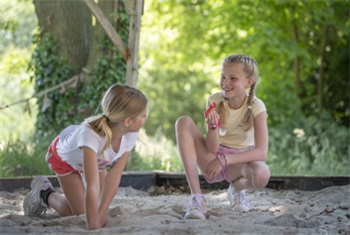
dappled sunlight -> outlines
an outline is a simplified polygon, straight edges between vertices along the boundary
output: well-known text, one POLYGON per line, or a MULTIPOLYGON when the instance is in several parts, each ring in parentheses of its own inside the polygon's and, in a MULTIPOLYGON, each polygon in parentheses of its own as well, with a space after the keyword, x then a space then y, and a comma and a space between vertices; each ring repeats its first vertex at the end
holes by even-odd
POLYGON ((290 206, 282 205, 278 205, 280 206, 274 206, 269 208, 268 211, 275 213, 283 213, 281 214, 288 212, 288 211, 290 208, 290 206))
POLYGON ((36 99, 29 99, 33 95, 34 90, 33 83, 29 79, 32 75, 32 73, 27 71, 27 65, 29 62, 32 51, 31 49, 20 49, 16 48, 11 45, 8 50, 2 55, 2 59, 0 63, 1 70, 0 71, 0 107, 6 107, 0 111, 0 139, 5 142, 18 139, 22 140, 26 140, 32 135, 34 131, 37 112, 36 99), (28 99, 26 102, 20 103, 20 100, 28 99))
POLYGON ((139 155, 143 161, 152 163, 150 165, 156 165, 162 169, 152 169, 154 170, 177 171, 181 171, 182 167, 181 161, 178 155, 176 146, 172 142, 168 140, 163 136, 150 137, 146 133, 144 129, 141 129, 139 133, 139 137, 137 142, 135 146, 135 150, 139 155))
POLYGON ((248 35, 247 31, 239 29, 237 31, 237 35, 242 38, 244 38, 248 35))
POLYGON ((225 201, 223 202, 227 203, 227 193, 225 189, 224 191, 221 192, 223 193, 215 193, 215 190, 212 194, 211 192, 211 197, 212 199, 220 201, 225 201))
MULTIPOLYGON (((255 95, 265 103, 268 113, 269 143, 268 164, 273 175, 348 175, 349 161, 348 155, 349 149, 349 95, 344 88, 349 86, 347 67, 342 65, 349 63, 348 40, 349 33, 346 29, 350 22, 346 14, 347 4, 343 1, 286 1, 279 2, 271 1, 261 4, 257 1, 152 1, 144 1, 139 39, 139 60, 137 87, 145 93, 149 100, 149 119, 144 128, 150 136, 141 131, 136 152, 144 169, 181 170, 181 161, 176 149, 174 123, 179 116, 187 115, 193 118, 204 133, 205 129, 203 114, 207 97, 221 90, 219 83, 222 59, 229 54, 243 53, 253 56, 259 65, 261 79, 255 95)), ((0 116, 0 159, 14 159, 13 148, 7 143, 19 138, 20 144, 36 141, 36 148, 40 144, 46 145, 44 134, 58 133, 63 126, 80 122, 95 110, 104 87, 111 83, 123 82, 125 77, 125 65, 122 61, 115 63, 119 56, 109 39, 98 42, 96 37, 83 37, 87 45, 94 45, 90 50, 82 49, 82 59, 76 59, 77 53, 65 53, 70 47, 79 40, 64 41, 67 30, 60 33, 55 42, 37 34, 40 15, 36 15, 34 4, 40 9, 40 1, 2 0, 0 32, 2 36, 0 70, 0 105, 7 105, 30 97, 70 78, 73 73, 68 67, 73 64, 95 59, 79 68, 74 74, 90 71, 97 79, 64 93, 45 97, 56 103, 46 110, 42 98, 29 100, 2 110, 0 116), (101 47, 110 52, 93 54, 101 47), (57 56, 67 57, 67 61, 55 60, 57 56), (27 70, 32 55, 33 59, 31 70, 27 70), (57 46, 61 49, 56 52, 52 51, 57 46), (34 135, 38 140, 30 139, 34 135)), ((129 22, 127 13, 111 14, 114 23, 119 27, 117 31, 127 45, 129 22)), ((100 24, 93 15, 90 21, 82 22, 91 29, 100 24)), ((82 24, 78 24, 71 35, 78 38, 82 24)), ((74 25, 65 23, 65 17, 57 25, 74 25)), ((84 10, 77 7, 75 16, 84 10)), ((12 161, 15 169, 17 160, 12 161)), ((55 31, 50 26, 47 31, 55 31)))

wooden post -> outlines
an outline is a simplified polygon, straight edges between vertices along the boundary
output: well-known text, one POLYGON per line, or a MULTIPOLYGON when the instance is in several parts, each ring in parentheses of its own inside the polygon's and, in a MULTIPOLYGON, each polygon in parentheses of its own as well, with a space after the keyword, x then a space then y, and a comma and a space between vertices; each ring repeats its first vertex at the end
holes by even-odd
POLYGON ((123 57, 125 61, 128 61, 128 49, 126 45, 124 43, 119 35, 118 35, 113 27, 102 11, 99 7, 95 2, 94 0, 84 0, 86 4, 92 13, 96 18, 97 20, 101 25, 110 39, 119 51, 123 57))
POLYGON ((122 55, 124 59, 127 63, 126 84, 131 86, 136 87, 138 71, 138 59, 139 39, 140 35, 141 15, 143 14, 143 10, 144 0, 123 0, 127 11, 130 16, 129 37, 128 42, 128 46, 126 46, 119 35, 115 31, 113 27, 110 23, 94 0, 84 0, 86 4, 92 13, 105 31, 108 36, 119 51, 122 55))
POLYGON ((131 86, 136 87, 138 71, 138 59, 139 39, 140 35, 141 17, 142 13, 143 15, 143 10, 144 0, 124 0, 124 3, 128 12, 130 16, 129 38, 128 41, 128 56, 127 63, 126 84, 131 86))

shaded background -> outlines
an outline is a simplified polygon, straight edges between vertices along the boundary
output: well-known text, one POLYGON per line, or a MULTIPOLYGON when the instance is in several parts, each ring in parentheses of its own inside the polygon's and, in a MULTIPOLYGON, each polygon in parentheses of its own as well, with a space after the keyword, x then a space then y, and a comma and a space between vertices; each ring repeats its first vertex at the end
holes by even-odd
MULTIPOLYGON (((315 0, 233 1, 167 0, 159 1, 145 0, 140 39, 138 86, 150 99, 149 118, 142 132, 127 170, 152 170, 183 171, 176 147, 174 125, 177 118, 182 115, 189 115, 195 119, 204 133, 205 128, 203 116, 206 97, 219 89, 218 84, 222 59, 232 53, 249 54, 257 60, 260 71, 261 81, 257 88, 257 96, 264 101, 268 109, 269 141, 269 153, 267 162, 273 175, 349 175, 350 164, 349 127, 349 2, 337 0, 315 0)), ((52 138, 68 124, 79 123, 85 118, 97 112, 102 93, 113 83, 124 83, 126 71, 125 63, 120 56, 82 1, 54 1, 0 0, 0 30, 1 88, 0 105, 12 103, 59 84, 78 74, 83 74, 84 79, 68 88, 64 87, 41 97, 0 110, 0 177, 42 174, 51 174, 44 160, 45 152, 52 138)), ((126 12, 122 1, 99 0, 98 4, 126 43, 128 38, 129 16, 126 12)))

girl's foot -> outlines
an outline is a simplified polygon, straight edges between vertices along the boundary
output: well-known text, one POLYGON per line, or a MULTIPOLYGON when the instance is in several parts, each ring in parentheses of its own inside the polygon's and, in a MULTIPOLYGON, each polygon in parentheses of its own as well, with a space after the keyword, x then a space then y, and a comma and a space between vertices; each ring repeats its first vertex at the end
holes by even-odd
POLYGON ((228 199, 230 203, 230 208, 231 206, 232 210, 239 212, 246 212, 254 208, 253 206, 246 197, 244 191, 236 192, 232 185, 233 184, 230 184, 227 194, 227 199, 228 199))
POLYGON ((188 199, 183 209, 185 212, 186 210, 185 219, 206 219, 206 217, 205 215, 207 211, 206 202, 206 200, 202 194, 192 194, 188 199))
POLYGON ((41 191, 45 191, 49 189, 53 189, 52 185, 46 176, 37 176, 32 180, 31 185, 31 190, 25 198, 24 201, 23 206, 24 210, 24 214, 28 216, 40 216, 49 206, 43 200, 41 196, 41 191))

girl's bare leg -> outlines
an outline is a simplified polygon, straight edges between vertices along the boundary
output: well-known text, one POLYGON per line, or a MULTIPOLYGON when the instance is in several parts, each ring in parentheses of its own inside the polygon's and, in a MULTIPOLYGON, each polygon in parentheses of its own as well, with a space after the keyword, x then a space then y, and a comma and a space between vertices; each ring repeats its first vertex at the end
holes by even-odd
POLYGON ((55 209, 58 214, 62 217, 67 216, 71 216, 72 214, 70 207, 65 197, 61 194, 57 192, 52 192, 54 193, 51 193, 48 199, 48 204, 54 209, 55 209))
POLYGON ((85 188, 82 181, 81 175, 77 173, 73 173, 66 176, 57 176, 61 187, 64 193, 64 196, 57 192, 51 193, 48 199, 48 202, 51 207, 57 211, 60 216, 66 216, 83 214, 85 213, 84 204, 84 200, 85 188))
POLYGON ((268 167, 265 162, 259 161, 255 161, 257 162, 253 162, 245 164, 237 164, 230 167, 228 171, 229 176, 232 181, 232 184, 235 189, 239 191, 250 188, 258 189, 263 188, 267 185, 270 177, 270 172, 268 167))
POLYGON ((184 116, 179 118, 176 122, 176 137, 178 148, 179 154, 182 160, 188 183, 192 194, 201 194, 201 191, 198 174, 198 167, 204 170, 208 163, 214 159, 215 159, 215 156, 207 151, 205 140, 203 135, 192 119, 184 116))

